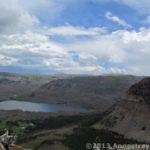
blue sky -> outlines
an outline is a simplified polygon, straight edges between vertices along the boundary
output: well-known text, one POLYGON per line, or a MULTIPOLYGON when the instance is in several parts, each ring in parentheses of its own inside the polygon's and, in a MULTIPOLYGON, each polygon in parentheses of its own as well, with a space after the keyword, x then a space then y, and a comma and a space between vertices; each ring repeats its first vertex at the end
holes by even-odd
POLYGON ((126 19, 127 22, 133 23, 134 26, 137 30, 140 25, 141 27, 141 22, 139 22, 139 19, 145 16, 138 14, 139 13, 135 10, 125 5, 120 4, 115 2, 109 2, 105 3, 105 2, 100 4, 87 0, 88 1, 81 3, 79 6, 78 4, 67 8, 65 11, 61 12, 59 16, 51 21, 42 15, 40 17, 42 20, 44 17, 44 23, 50 26, 56 26, 61 25, 66 23, 70 23, 71 25, 78 26, 90 27, 97 26, 102 26, 106 27, 111 31, 115 30, 119 28, 121 29, 121 26, 113 22, 108 21, 106 17, 105 18, 105 13, 108 11, 112 12, 112 13, 117 15, 118 17, 126 19))
POLYGON ((150 1, 146 0, 136 1, 138 0, 38 0, 40 1, 32 0, 29 1, 25 0, 0 0, 0 8, 3 13, 0 14, 0 71, 17 72, 25 72, 49 74, 53 73, 82 74, 91 74, 95 75, 108 74, 123 74, 146 75, 150 74, 149 66, 150 54, 150 8, 149 10, 150 1))

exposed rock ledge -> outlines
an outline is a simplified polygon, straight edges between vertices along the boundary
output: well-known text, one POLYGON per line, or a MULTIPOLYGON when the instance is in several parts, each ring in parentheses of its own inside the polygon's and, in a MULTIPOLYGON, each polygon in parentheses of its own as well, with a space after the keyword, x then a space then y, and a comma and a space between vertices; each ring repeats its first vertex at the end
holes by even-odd
POLYGON ((16 136, 12 136, 8 134, 10 133, 7 131, 2 135, 0 137, 0 150, 27 150, 25 149, 20 146, 18 146, 14 144, 16 140, 16 136))

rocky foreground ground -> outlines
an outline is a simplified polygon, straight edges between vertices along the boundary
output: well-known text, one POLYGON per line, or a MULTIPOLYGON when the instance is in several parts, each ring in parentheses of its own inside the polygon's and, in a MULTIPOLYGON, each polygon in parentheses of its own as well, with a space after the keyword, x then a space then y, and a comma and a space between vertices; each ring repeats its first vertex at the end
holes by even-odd
POLYGON ((0 136, 0 150, 27 150, 22 147, 14 144, 16 139, 16 137, 14 136, 9 135, 8 132, 7 130, 5 134, 4 132, 4 134, 0 136))

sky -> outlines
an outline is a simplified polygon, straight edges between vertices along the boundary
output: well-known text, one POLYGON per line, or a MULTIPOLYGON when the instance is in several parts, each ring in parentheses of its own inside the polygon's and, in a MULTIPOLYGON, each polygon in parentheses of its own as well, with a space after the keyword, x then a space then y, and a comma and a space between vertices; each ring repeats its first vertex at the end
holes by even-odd
POLYGON ((115 74, 150 75, 149 63, 150 61, 150 1, 148 0, 71 0, 0 0, 0 11, 1 9, 0 18, 0 71, 7 72, 24 72, 48 74, 64 73, 65 74, 88 74, 92 75, 115 74))

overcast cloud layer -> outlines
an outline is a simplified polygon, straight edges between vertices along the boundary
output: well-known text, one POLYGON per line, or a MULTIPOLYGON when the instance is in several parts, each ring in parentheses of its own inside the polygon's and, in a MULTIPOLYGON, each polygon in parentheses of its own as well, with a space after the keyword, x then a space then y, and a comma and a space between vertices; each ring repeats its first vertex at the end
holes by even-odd
POLYGON ((150 6, 150 0, 143 0, 139 1, 135 0, 82 0, 38 0, 40 1, 32 0, 28 1, 22 0, 0 0, 0 8, 1 12, 0 17, 0 67, 6 68, 4 67, 28 68, 31 72, 35 69, 42 73, 43 69, 49 72, 81 74, 125 74, 146 75, 150 75, 149 65, 150 57, 150 10, 148 6, 150 6), (135 17, 126 15, 128 11, 132 11, 135 17), (89 10, 84 14, 80 13, 82 9, 89 10), (116 5, 117 11, 108 6, 116 5), (127 10, 123 13, 121 9, 127 10), (94 17, 96 12, 97 16, 94 17), (78 14, 74 12, 80 12, 78 14))

